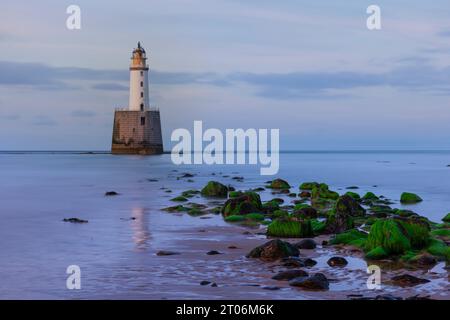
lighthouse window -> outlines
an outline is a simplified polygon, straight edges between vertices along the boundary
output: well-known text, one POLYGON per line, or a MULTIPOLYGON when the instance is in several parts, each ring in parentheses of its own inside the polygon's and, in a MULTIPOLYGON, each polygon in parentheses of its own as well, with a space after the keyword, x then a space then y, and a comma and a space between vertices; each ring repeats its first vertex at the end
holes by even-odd
POLYGON ((141 92, 141 97, 143 97, 143 92, 141 92))
POLYGON ((140 84, 141 87, 143 87, 143 81, 141 81, 140 84))
POLYGON ((145 117, 141 117, 141 125, 145 125, 145 117))
POLYGON ((140 75, 143 76, 143 71, 140 71, 140 75))
POLYGON ((144 105, 142 102, 140 105, 140 110, 143 111, 144 109, 144 105))

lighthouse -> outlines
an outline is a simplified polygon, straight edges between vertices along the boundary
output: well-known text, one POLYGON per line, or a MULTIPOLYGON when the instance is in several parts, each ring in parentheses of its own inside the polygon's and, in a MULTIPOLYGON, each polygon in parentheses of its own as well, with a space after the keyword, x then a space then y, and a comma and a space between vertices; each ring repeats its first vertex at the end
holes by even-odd
POLYGON ((132 52, 131 60, 129 69, 130 73, 129 102, 127 108, 119 108, 115 110, 111 152, 113 154, 140 154, 144 155, 157 154, 161 154, 163 150, 160 115, 159 109, 150 106, 149 101, 148 65, 146 52, 139 41, 137 46, 132 52))
POLYGON ((147 59, 145 50, 141 46, 139 41, 137 48, 133 50, 130 66, 130 77, 129 100, 129 109, 133 111, 143 111, 149 108, 148 76, 148 72, 149 68, 146 62, 147 59))

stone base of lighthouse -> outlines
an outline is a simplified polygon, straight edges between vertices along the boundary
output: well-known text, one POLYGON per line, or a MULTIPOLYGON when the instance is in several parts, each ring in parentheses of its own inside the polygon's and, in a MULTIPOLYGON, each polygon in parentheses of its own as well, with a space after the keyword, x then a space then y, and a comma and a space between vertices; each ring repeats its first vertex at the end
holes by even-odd
POLYGON ((112 141, 112 146, 111 150, 112 154, 137 154, 146 155, 159 154, 163 153, 163 147, 161 129, 160 113, 156 110, 136 111, 123 110, 119 111, 115 111, 113 132, 112 141))

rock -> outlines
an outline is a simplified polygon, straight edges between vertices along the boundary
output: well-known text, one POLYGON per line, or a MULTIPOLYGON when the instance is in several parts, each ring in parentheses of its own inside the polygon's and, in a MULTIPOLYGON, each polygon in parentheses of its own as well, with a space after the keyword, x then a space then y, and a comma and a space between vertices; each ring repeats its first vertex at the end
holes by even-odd
POLYGON ((300 251, 289 243, 278 239, 269 241, 264 244, 253 249, 247 256, 249 258, 258 258, 262 260, 269 261, 274 261, 285 257, 294 256, 298 256, 300 251))
POLYGON ((85 220, 77 218, 64 218, 63 220, 64 222, 77 223, 88 223, 88 220, 85 220))
POLYGON ((189 173, 185 173, 181 175, 180 178, 191 178, 195 176, 194 174, 189 173))
POLYGON ((188 199, 182 196, 177 196, 179 197, 172 198, 171 201, 178 202, 184 202, 188 201, 188 199))
POLYGON ((420 278, 407 274, 402 274, 404 275, 395 276, 391 278, 391 280, 392 284, 404 287, 409 287, 430 282, 429 280, 420 278))
POLYGON ((310 258, 307 258, 303 260, 304 265, 307 267, 311 267, 317 264, 317 261, 314 260, 310 258))
POLYGON ((227 247, 230 249, 238 249, 238 247, 233 245, 227 247))
POLYGON ((105 193, 105 196, 116 196, 120 194, 114 191, 109 191, 105 193))
POLYGON ((217 255, 222 254, 222 253, 216 250, 213 250, 209 251, 205 254, 210 255, 217 255))
POLYGON ((264 287, 260 287, 263 289, 273 291, 281 289, 279 288, 281 287, 273 286, 262 286, 264 287))
POLYGON ((313 275, 305 278, 303 277, 296 278, 292 279, 289 283, 289 285, 302 288, 302 289, 309 290, 328 290, 329 288, 329 284, 328 280, 325 275, 321 273, 317 273, 313 275))
POLYGON ((394 296, 389 294, 384 294, 386 295, 378 295, 373 299, 376 300, 383 300, 390 301, 403 300, 403 298, 394 296))
POLYGON ((315 182, 305 182, 301 184, 299 188, 301 190, 311 190, 315 187, 318 187, 319 185, 319 183, 315 182))
POLYGON ((298 268, 305 267, 304 259, 302 259, 298 257, 286 257, 281 260, 283 266, 286 267, 292 268, 293 267, 298 268))
POLYGON ((307 277, 308 275, 308 273, 303 270, 299 269, 295 269, 297 270, 289 270, 280 272, 274 276, 273 275, 272 279, 281 281, 286 280, 291 280, 295 278, 302 277, 307 277))
POLYGON ((301 191, 303 192, 299 193, 299 197, 304 198, 309 198, 311 197, 311 193, 307 191, 301 191))
POLYGON ((370 192, 368 192, 360 199, 365 200, 374 201, 379 200, 378 195, 377 197, 374 193, 370 192))
POLYGON ((277 218, 268 225, 267 232, 267 236, 290 238, 307 238, 313 236, 313 231, 312 226, 310 220, 299 220, 291 218, 277 218))
POLYGON ((209 281, 203 280, 205 281, 201 281, 200 284, 201 285, 203 286, 211 284, 211 282, 209 281))
POLYGON ((442 221, 450 223, 450 213, 448 213, 443 219, 442 217, 442 221))
POLYGON ((346 259, 342 257, 335 256, 335 257, 330 258, 327 262, 328 265, 332 267, 342 267, 347 265, 348 263, 346 259))
POLYGON ((326 246, 330 243, 326 240, 323 240, 322 242, 322 246, 326 246))
POLYGON ((361 199, 360 195, 358 193, 352 192, 348 191, 350 192, 346 192, 345 195, 349 196, 355 200, 357 201, 361 199))
POLYGON ((298 217, 304 219, 314 219, 318 217, 318 215, 317 210, 312 207, 307 206, 309 207, 304 207, 300 209, 294 209, 293 216, 298 217))
POLYGON ((316 242, 312 239, 304 239, 294 244, 298 249, 315 249, 316 247, 316 242))
POLYGON ((253 192, 247 192, 243 195, 235 198, 231 198, 226 201, 222 209, 222 215, 226 217, 233 215, 242 215, 252 213, 256 213, 261 212, 262 208, 260 197, 257 193, 253 192))
POLYGON ((325 229, 326 233, 331 233, 338 234, 354 228, 354 222, 353 217, 348 214, 347 212, 343 211, 336 212, 333 208, 333 210, 329 211, 327 215, 325 229))
POLYGON ((270 188, 275 189, 289 189, 291 187, 287 181, 280 179, 276 179, 270 182, 270 188))
POLYGON ((410 217, 408 218, 391 218, 382 220, 378 219, 371 227, 366 244, 366 249, 370 251, 378 247, 382 247, 387 254, 401 254, 413 248, 419 249, 428 244, 430 227, 429 224, 419 217, 410 217))
POLYGON ((178 255, 181 253, 172 251, 161 250, 156 253, 157 256, 167 256, 174 255, 178 255))
POLYGON ((218 287, 218 286, 215 282, 211 284, 211 287, 218 287))
POLYGON ((327 184, 322 183, 312 188, 311 197, 312 204, 315 200, 317 202, 318 199, 323 199, 336 200, 339 198, 339 194, 336 192, 329 190, 329 188, 327 184))
POLYGON ((355 229, 351 229, 343 233, 337 234, 330 240, 330 243, 334 245, 339 244, 350 245, 359 247, 363 247, 367 238, 367 233, 355 229))
POLYGON ((410 204, 417 203, 423 201, 419 196, 413 193, 405 192, 404 191, 401 195, 400 202, 404 204, 410 204))
POLYGON ((430 267, 434 266, 437 262, 436 258, 433 256, 427 253, 423 253, 414 257, 410 260, 408 261, 412 264, 416 265, 420 267, 430 267))
POLYGON ((348 195, 347 195, 340 196, 335 205, 335 211, 336 213, 340 213, 354 217, 364 216, 365 214, 365 209, 361 207, 357 201, 355 199, 348 195))
POLYGON ((365 257, 370 260, 379 260, 388 257, 388 253, 385 251, 383 247, 379 246, 371 250, 367 253, 365 257))
POLYGON ((357 186, 348 186, 350 187, 345 188, 351 190, 355 189, 359 189, 359 187, 357 186))
POLYGON ((218 182, 214 181, 209 181, 207 185, 201 190, 201 195, 209 197, 221 197, 226 198, 228 194, 228 188, 224 185, 218 182))

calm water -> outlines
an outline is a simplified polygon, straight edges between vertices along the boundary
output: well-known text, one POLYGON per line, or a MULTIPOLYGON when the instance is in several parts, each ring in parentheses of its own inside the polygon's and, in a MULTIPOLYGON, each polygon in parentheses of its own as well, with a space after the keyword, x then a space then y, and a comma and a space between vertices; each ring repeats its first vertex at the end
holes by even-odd
MULTIPOLYGON (((155 283, 163 284, 166 279, 169 266, 154 262, 154 250, 171 248, 179 235, 186 238, 186 230, 201 225, 205 227, 229 227, 219 216, 206 219, 162 213, 160 209, 171 204, 169 199, 187 189, 201 188, 208 180, 217 180, 242 189, 261 186, 272 177, 259 176, 259 166, 189 166, 177 167, 172 164, 169 155, 148 157, 130 156, 114 156, 107 154, 22 154, 0 153, 0 276, 0 298, 99 298, 117 295, 126 297, 135 293, 151 291, 155 283), (72 264, 81 265, 83 290, 73 291, 65 289, 66 267, 72 264), (78 225, 60 221, 68 216, 90 220, 88 224, 78 225), (193 183, 176 177, 184 172, 194 173, 193 183), (111 190, 121 193, 116 197, 104 197, 104 193, 111 190), (230 177, 238 175, 245 177, 244 182, 237 182, 230 177), (173 193, 167 194, 161 187, 172 189, 173 193)), ((424 199, 423 203, 407 207, 438 222, 450 209, 450 152, 327 153, 285 153, 280 155, 280 171, 278 176, 287 180, 297 188, 302 181, 319 181, 328 183, 332 188, 344 192, 345 187, 355 185, 360 187, 359 192, 371 191, 397 201, 402 191, 416 192, 424 199)), ((193 294, 179 292, 170 296, 189 298, 193 294)), ((270 199, 270 194, 264 193, 263 200, 270 199)), ((171 291, 178 290, 172 286, 171 291)), ((189 275, 185 279, 189 283, 189 275)))

